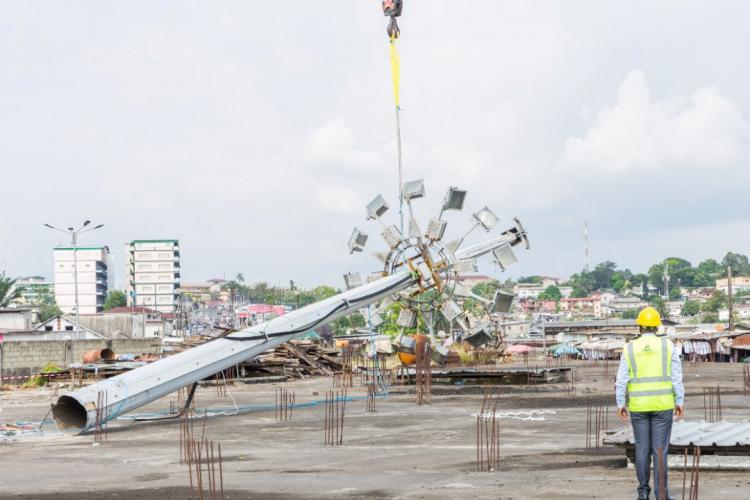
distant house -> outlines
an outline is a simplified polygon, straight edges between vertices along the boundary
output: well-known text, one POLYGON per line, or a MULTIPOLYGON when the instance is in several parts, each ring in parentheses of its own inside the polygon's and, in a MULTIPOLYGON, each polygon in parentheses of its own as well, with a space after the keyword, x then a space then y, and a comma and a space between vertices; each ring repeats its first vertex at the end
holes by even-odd
POLYGON ((531 326, 531 321, 514 321, 510 320, 501 322, 498 325, 499 329, 503 336, 509 339, 528 338, 530 334, 531 326))
POLYGON ((520 311, 524 313, 537 312, 555 312, 557 305, 556 301, 552 300, 542 300, 530 298, 526 298, 517 300, 517 306, 520 311))
POLYGON ((29 308, 4 308, 0 310, 0 330, 22 330, 30 328, 32 320, 32 310, 29 308))
MULTIPOLYGON (((750 276, 737 276, 732 278, 732 287, 734 292, 742 290, 750 290, 750 276)), ((728 293, 728 278, 722 278, 715 281, 715 289, 723 292, 728 293)))
POLYGON ((564 298, 560 300, 560 311, 569 312, 577 312, 594 314, 595 305, 599 301, 593 297, 584 297, 582 298, 564 298))
POLYGON ((14 341, 37 341, 60 340, 106 340, 105 336, 81 324, 79 328, 76 328, 75 319, 67 316, 56 316, 31 328, 20 330, 4 331, 2 333, 5 342, 14 341))
POLYGON ((519 283, 514 286, 514 292, 518 300, 525 299, 537 299, 539 296, 545 289, 541 284, 533 283, 519 283))
POLYGON ((639 310, 649 304, 637 297, 616 297, 607 304, 602 306, 602 317, 608 317, 619 316, 628 311, 639 310))

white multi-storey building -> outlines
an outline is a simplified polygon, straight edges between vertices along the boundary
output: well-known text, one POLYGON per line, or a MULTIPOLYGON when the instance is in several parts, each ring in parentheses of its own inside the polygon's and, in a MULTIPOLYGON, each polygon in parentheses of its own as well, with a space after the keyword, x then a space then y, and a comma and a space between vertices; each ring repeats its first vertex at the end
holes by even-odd
POLYGON ((180 286, 180 256, 178 240, 134 240, 126 245, 126 290, 128 302, 128 306, 135 305, 148 307, 166 313, 174 313, 176 301, 177 291, 180 286))
POLYGON ((112 256, 107 246, 97 246, 93 247, 54 247, 54 293, 57 304, 63 312, 69 314, 75 312, 76 296, 76 274, 77 279, 79 314, 93 314, 101 311, 112 282, 113 274, 113 261, 112 256))

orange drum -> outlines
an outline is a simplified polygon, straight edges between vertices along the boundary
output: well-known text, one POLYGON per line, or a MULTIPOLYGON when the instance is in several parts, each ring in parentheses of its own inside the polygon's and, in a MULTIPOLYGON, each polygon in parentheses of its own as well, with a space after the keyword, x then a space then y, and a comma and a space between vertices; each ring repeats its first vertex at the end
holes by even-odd
POLYGON ((398 357, 402 364, 406 366, 415 364, 416 360, 416 356, 413 354, 405 352, 398 352, 398 357))

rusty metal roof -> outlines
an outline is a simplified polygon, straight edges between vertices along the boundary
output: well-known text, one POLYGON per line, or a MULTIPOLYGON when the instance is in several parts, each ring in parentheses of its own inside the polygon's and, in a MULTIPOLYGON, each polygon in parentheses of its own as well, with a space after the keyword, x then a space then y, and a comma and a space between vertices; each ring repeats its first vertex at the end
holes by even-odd
MULTIPOLYGON (((683 421, 673 423, 670 445, 674 446, 726 447, 741 446, 750 446, 750 424, 747 420, 740 422, 730 422, 724 421, 713 423, 703 422, 689 422, 683 421)), ((604 438, 604 444, 623 445, 633 445, 634 441, 632 429, 629 425, 604 438)))

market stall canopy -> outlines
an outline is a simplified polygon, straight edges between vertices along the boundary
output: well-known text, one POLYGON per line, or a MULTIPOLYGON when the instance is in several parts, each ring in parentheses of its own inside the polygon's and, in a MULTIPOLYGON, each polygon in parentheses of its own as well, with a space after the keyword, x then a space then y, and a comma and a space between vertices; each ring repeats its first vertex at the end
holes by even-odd
POLYGON ((533 349, 529 346, 521 344, 515 345, 508 348, 506 352, 517 354, 527 354, 533 349))

